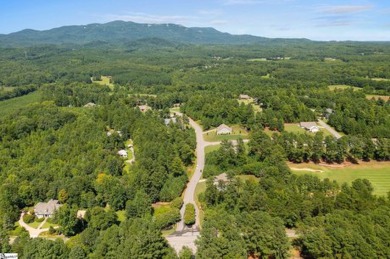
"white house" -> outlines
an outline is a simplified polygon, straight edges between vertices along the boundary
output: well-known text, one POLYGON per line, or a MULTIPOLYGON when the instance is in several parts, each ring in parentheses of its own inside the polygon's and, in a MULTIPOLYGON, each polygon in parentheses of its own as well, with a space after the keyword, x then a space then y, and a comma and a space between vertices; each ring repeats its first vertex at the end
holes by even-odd
POLYGON ((216 131, 217 135, 224 135, 231 134, 232 132, 232 128, 231 128, 228 126, 224 124, 221 124, 221 125, 217 127, 216 131))
POLYGON ((300 122, 300 127, 301 127, 309 131, 310 132, 315 133, 319 131, 320 130, 319 127, 318 127, 316 122, 300 122))
POLYGON ((119 150, 118 152, 118 156, 119 155, 124 158, 127 158, 128 156, 128 155, 127 151, 122 149, 123 150, 119 150))

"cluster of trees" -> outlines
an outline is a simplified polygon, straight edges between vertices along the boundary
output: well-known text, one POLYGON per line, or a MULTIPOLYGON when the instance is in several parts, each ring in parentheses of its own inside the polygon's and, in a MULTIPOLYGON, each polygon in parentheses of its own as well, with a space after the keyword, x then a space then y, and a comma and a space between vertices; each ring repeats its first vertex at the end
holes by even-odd
MULTIPOLYGON (((288 244, 284 228, 297 227, 299 236, 293 243, 302 251, 302 255, 311 258, 326 257, 335 258, 344 256, 357 258, 380 257, 390 252, 387 243, 390 237, 385 233, 389 225, 389 211, 390 197, 378 197, 374 195, 371 183, 367 180, 357 179, 350 185, 345 184, 341 185, 328 179, 322 180, 314 176, 305 175, 301 176, 292 175, 285 163, 285 156, 284 149, 279 142, 283 137, 274 141, 261 132, 253 134, 244 163, 229 163, 229 169, 220 168, 219 173, 228 171, 229 181, 215 184, 211 177, 207 182, 206 191, 201 196, 202 207, 205 211, 205 220, 200 238, 198 242, 198 255, 205 259, 207 254, 213 254, 217 259, 226 256, 237 257, 260 256, 271 256, 281 258, 288 258, 288 244), (243 182, 236 174, 255 174, 258 180, 247 180, 243 182)), ((233 148, 222 147, 207 156, 206 161, 213 162, 225 152, 228 160, 220 163, 231 161, 230 152, 238 152, 233 148)))
POLYGON ((234 124, 241 124, 248 127, 254 122, 254 112, 251 104, 247 105, 243 103, 239 104, 238 101, 230 98, 223 98, 222 96, 204 95, 195 95, 188 100, 180 109, 188 116, 197 120, 201 120, 203 125, 204 129, 209 129, 210 127, 214 127, 218 126, 223 123, 234 124))

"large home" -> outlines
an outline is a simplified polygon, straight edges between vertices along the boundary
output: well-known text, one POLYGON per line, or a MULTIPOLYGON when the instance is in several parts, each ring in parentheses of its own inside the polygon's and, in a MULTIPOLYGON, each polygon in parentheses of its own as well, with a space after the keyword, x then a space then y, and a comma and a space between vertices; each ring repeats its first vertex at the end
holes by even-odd
POLYGON ((172 121, 173 124, 177 123, 177 119, 174 117, 170 118, 165 118, 164 120, 164 124, 167 125, 169 125, 172 121))
POLYGON ((319 131, 319 127, 318 127, 316 122, 300 122, 300 127, 301 127, 309 131, 310 132, 315 133, 319 131))
POLYGON ((146 105, 139 105, 138 108, 139 108, 141 112, 145 112, 152 109, 150 106, 146 105))
POLYGON ((222 174, 215 176, 214 179, 213 183, 217 188, 220 191, 224 190, 226 185, 227 184, 231 181, 230 180, 228 177, 227 173, 222 173, 222 174))
POLYGON ((118 155, 124 158, 127 158, 128 156, 128 155, 127 151, 122 149, 123 150, 119 150, 118 153, 118 155))
POLYGON ((36 216, 36 217, 40 218, 47 217, 51 217, 53 216, 55 211, 59 209, 62 205, 58 203, 58 200, 56 200, 50 199, 47 203, 43 202, 39 202, 34 208, 34 212, 36 216))
POLYGON ((240 94, 239 97, 240 100, 248 100, 252 98, 248 95, 244 94, 240 94))
POLYGON ((224 124, 221 124, 221 125, 217 127, 216 131, 217 135, 224 135, 231 134, 232 132, 232 128, 231 128, 228 126, 224 124))

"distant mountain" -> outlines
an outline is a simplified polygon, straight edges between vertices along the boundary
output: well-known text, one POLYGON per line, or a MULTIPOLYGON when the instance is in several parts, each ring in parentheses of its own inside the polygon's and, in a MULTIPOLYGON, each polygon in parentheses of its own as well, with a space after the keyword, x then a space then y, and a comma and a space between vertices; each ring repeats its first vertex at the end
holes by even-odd
POLYGON ((103 24, 93 24, 77 26, 66 26, 43 31, 40 31, 28 29, 6 35, 0 34, 0 47, 11 46, 28 46, 40 44, 83 44, 81 45, 96 44, 114 44, 145 39, 162 39, 171 42, 179 43, 202 44, 252 44, 273 41, 267 38, 248 35, 235 35, 221 32, 213 28, 190 28, 174 24, 141 24, 132 22, 118 21, 115 21, 103 24))

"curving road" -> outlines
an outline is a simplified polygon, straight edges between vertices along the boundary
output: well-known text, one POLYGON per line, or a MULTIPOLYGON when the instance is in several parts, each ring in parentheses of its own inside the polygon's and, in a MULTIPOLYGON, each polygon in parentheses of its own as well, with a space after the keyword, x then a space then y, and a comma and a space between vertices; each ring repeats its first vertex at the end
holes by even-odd
POLYGON ((342 136, 336 131, 326 123, 323 121, 319 119, 318 118, 318 123, 323 127, 326 129, 337 139, 341 138, 342 136))
POLYGON ((189 119, 190 125, 195 129, 197 145, 196 149, 197 165, 195 171, 186 188, 183 200, 184 204, 181 210, 181 221, 177 225, 176 231, 183 231, 185 228, 184 221, 184 217, 185 205, 189 203, 193 203, 195 207, 196 217, 196 222, 193 227, 199 229, 200 225, 199 216, 199 209, 195 201, 195 189, 197 184, 201 178, 204 167, 205 159, 205 153, 204 149, 205 145, 205 141, 203 139, 203 132, 201 126, 191 119, 189 119))

